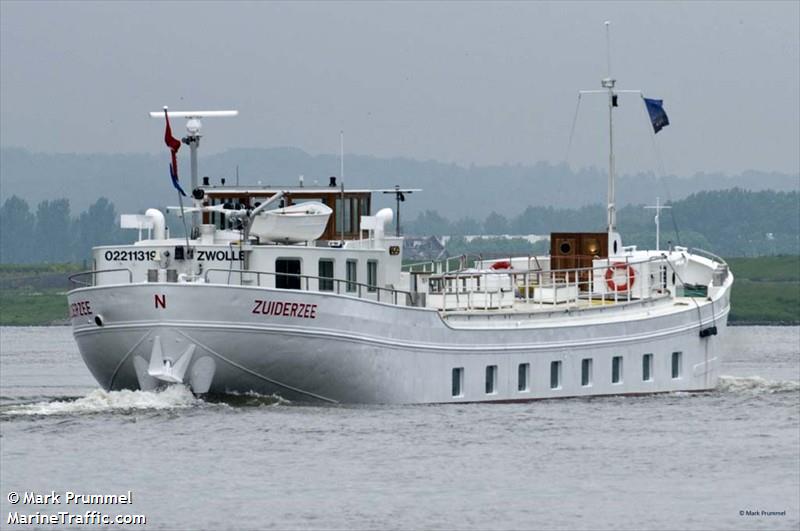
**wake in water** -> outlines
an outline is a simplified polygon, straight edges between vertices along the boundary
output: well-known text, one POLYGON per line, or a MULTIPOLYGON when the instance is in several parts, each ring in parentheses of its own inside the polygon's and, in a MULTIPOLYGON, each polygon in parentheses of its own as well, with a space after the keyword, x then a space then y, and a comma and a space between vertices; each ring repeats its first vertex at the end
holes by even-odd
MULTIPOLYGON (((277 395, 262 395, 255 393, 230 394, 206 396, 206 400, 202 400, 194 396, 188 388, 180 385, 174 385, 158 391, 136 391, 124 390, 108 392, 100 389, 91 392, 84 397, 73 400, 59 400, 0 407, 0 414, 10 416, 32 416, 73 415, 120 412, 136 410, 164 410, 194 407, 204 404, 222 404, 235 407, 272 406, 290 405, 291 402, 277 395)), ((800 391, 800 382, 793 380, 770 380, 757 376, 744 377, 728 376, 720 376, 717 390, 722 392, 754 394, 752 395, 796 392, 800 391)))
POLYGON ((293 405, 291 401, 282 397, 277 394, 265 395, 251 391, 243 393, 237 392, 230 392, 226 394, 204 395, 204 400, 213 403, 221 403, 233 407, 248 407, 293 405))
POLYGON ((100 389, 91 392, 84 397, 74 400, 52 401, 12 406, 0 409, 4 415, 65 415, 88 414, 138 410, 160 410, 192 407, 201 404, 202 400, 196 398, 187 387, 175 385, 159 391, 150 392, 125 390, 108 392, 100 389))
POLYGON ((792 380, 770 380, 757 376, 744 377, 728 376, 720 376, 717 389, 723 392, 759 394, 767 394, 789 392, 796 392, 800 391, 800 382, 792 380))

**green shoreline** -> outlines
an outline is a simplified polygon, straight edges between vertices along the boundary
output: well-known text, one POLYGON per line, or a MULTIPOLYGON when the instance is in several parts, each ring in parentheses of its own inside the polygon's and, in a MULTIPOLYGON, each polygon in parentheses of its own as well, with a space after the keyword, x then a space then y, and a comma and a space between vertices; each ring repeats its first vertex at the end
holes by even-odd
MULTIPOLYGON (((726 258, 736 278, 731 297, 732 307, 728 323, 733 326, 800 326, 800 255, 747 258, 726 258)), ((59 326, 68 324, 66 293, 69 289, 67 277, 84 268, 74 264, 39 264, 35 265, 0 265, 0 326, 59 326)))

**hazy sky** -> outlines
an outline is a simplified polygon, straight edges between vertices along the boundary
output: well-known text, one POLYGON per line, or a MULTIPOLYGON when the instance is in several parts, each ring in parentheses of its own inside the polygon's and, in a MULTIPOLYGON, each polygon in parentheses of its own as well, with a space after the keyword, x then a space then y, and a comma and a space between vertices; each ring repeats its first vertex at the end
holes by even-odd
MULTIPOLYGON (((672 124, 655 137, 668 173, 689 174, 700 171, 740 172, 751 169, 798 173, 800 169, 800 2, 735 2, 415 3, 131 2, 2 2, 0 6, 0 144, 50 152, 156 152, 163 150, 162 123, 145 114, 168 104, 173 109, 236 108, 240 117, 205 121, 203 149, 207 154, 233 147, 296 146, 312 153, 338 153, 340 129, 344 129, 346 152, 383 156, 403 156, 464 164, 563 162, 578 89, 595 89, 606 72, 604 19, 612 20, 612 68, 621 88, 643 89, 649 97, 663 98, 672 124)), ((657 170, 647 119, 637 97, 623 98, 618 115, 618 166, 622 173, 657 170)), ((605 100, 600 96, 582 102, 570 164, 603 166, 606 141, 605 100)))

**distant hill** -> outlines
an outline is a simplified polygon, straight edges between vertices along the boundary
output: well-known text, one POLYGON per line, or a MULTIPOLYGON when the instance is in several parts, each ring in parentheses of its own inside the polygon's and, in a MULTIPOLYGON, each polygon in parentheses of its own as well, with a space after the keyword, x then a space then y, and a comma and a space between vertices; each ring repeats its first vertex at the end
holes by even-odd
MULTIPOLYGON (((345 155, 346 187, 387 187, 395 186, 423 188, 424 192, 410 196, 403 206, 403 214, 414 216, 426 210, 435 210, 447 218, 456 219, 466 214, 482 218, 494 211, 513 217, 529 206, 550 206, 558 208, 575 208, 604 201, 606 190, 605 171, 593 168, 573 171, 565 165, 538 164, 534 165, 464 166, 403 158, 381 158, 358 155, 345 155)), ((0 202, 15 194, 33 204, 46 199, 68 198, 73 211, 84 210, 100 196, 109 198, 120 212, 135 212, 153 205, 161 206, 177 202, 167 175, 167 154, 68 154, 36 153, 17 148, 1 148, 0 153, 0 202)), ((328 176, 339 174, 339 157, 332 155, 311 155, 297 148, 265 148, 261 149, 234 149, 200 158, 200 174, 210 176, 215 184, 224 176, 231 185, 235 182, 235 167, 239 166, 241 184, 295 185, 298 175, 303 174, 307 185, 327 183, 328 176)), ((800 176, 750 171, 739 175, 699 174, 689 177, 669 176, 661 180, 650 174, 623 176, 618 180, 618 201, 619 205, 649 203, 659 194, 663 199, 679 200, 697 191, 731 189, 792 191, 800 189, 800 176)), ((181 150, 181 182, 189 181, 188 153, 181 150)), ((388 195, 379 201, 390 201, 388 195)))

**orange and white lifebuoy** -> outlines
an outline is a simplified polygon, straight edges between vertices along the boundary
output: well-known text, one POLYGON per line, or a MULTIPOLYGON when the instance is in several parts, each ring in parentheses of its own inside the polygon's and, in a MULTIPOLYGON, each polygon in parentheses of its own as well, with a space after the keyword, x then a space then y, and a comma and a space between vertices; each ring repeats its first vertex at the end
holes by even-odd
POLYGON ((610 265, 605 274, 605 277, 608 289, 615 292, 627 292, 634 284, 636 276, 635 270, 631 266, 624 262, 615 262, 610 265), (619 272, 623 273, 621 276, 619 272))

